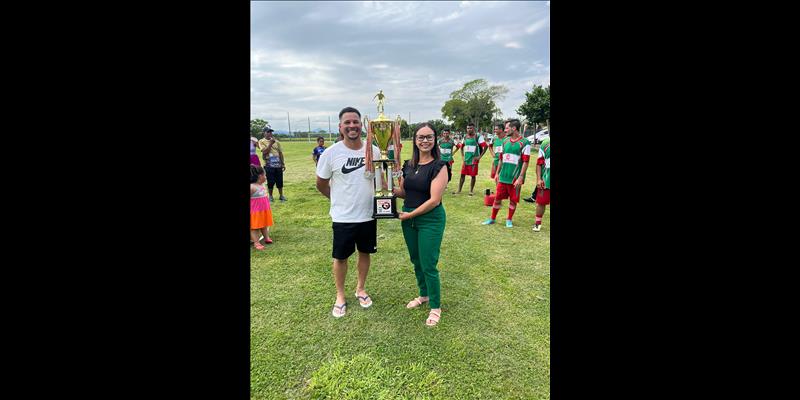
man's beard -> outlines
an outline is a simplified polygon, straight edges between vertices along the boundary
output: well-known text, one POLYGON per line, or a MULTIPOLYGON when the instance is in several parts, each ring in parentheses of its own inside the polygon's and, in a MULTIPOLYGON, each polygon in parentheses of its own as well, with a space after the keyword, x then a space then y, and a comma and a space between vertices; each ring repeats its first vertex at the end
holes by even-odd
POLYGON ((359 139, 361 135, 361 131, 359 130, 347 130, 343 135, 346 139, 353 140, 359 139), (353 134, 357 134, 356 137, 352 138, 349 136, 353 134))

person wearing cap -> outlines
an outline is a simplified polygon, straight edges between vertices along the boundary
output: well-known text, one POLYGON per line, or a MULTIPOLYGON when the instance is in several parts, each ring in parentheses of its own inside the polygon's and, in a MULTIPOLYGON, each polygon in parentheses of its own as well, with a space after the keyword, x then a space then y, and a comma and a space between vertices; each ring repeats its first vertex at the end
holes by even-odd
POLYGON ((269 193, 270 202, 274 201, 273 195, 275 186, 277 186, 280 195, 279 200, 283 202, 287 201, 283 193, 283 173, 286 169, 281 144, 273 135, 273 129, 267 126, 263 130, 264 134, 264 138, 259 141, 259 146, 262 150, 262 154, 265 163, 264 168, 266 173, 269 193))

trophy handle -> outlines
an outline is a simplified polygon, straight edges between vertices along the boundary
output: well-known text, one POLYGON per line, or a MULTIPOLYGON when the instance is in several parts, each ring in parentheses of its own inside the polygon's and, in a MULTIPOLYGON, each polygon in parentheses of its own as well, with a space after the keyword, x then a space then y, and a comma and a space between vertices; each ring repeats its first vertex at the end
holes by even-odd
POLYGON ((374 174, 373 155, 372 149, 373 133, 369 121, 368 117, 365 117, 366 124, 367 128, 367 133, 365 147, 365 175, 369 175, 374 174))
POLYGON ((401 119, 399 115, 398 115, 395 122, 393 133, 393 139, 395 151, 394 152, 394 158, 395 170, 399 170, 401 168, 400 163, 402 159, 401 156, 402 145, 400 135, 401 119))

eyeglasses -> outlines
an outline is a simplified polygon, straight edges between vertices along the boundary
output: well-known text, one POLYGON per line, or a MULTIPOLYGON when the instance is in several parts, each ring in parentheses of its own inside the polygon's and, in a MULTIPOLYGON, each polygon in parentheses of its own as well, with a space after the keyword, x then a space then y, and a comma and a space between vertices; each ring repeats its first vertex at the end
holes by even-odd
POLYGON ((416 139, 421 142, 426 141, 434 141, 434 136, 432 135, 428 135, 426 136, 417 136, 417 138, 416 139))

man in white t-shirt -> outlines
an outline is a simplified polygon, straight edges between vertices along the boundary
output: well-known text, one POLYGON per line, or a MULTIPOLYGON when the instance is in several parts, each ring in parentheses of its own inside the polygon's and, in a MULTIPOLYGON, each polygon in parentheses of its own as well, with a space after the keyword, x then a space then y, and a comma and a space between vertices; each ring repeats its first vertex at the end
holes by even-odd
MULTIPOLYGON (((346 302, 344 288, 349 256, 358 248, 358 277, 356 293, 360 305, 365 308, 371 306, 372 300, 365 290, 365 282, 370 264, 370 254, 377 252, 376 231, 376 220, 372 218, 375 189, 375 178, 369 179, 365 178, 365 141, 361 140, 362 129, 361 114, 356 108, 346 107, 339 112, 339 132, 342 139, 324 151, 318 160, 316 187, 320 192, 331 200, 330 213, 333 224, 333 271, 337 293, 332 315, 337 318, 344 316, 346 312, 346 302)), ((380 159, 379 147, 372 145, 373 159, 380 159)))

